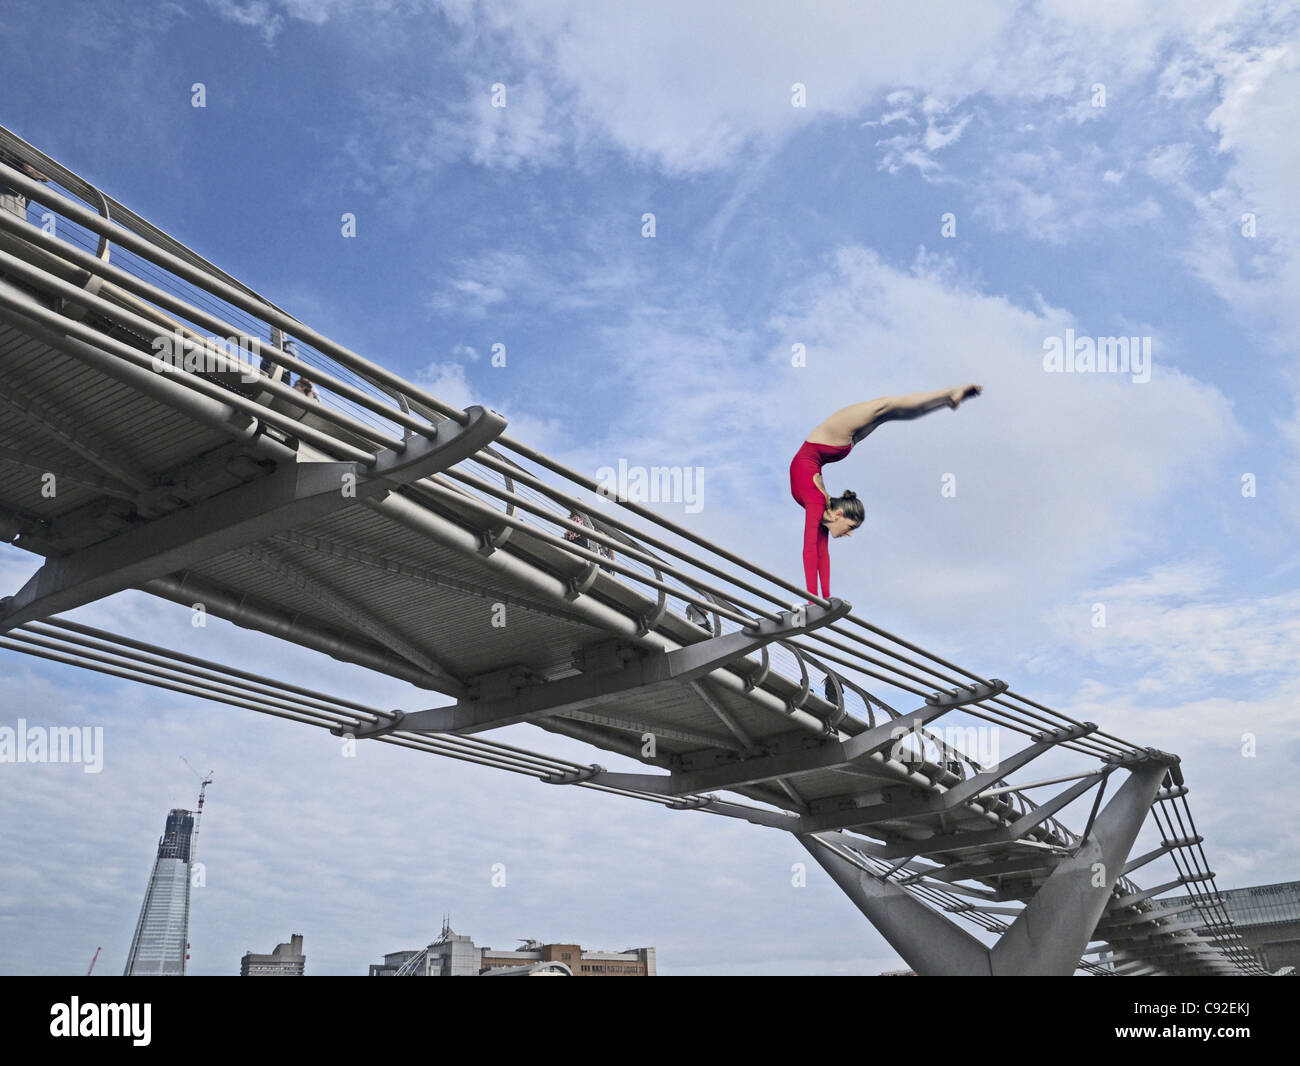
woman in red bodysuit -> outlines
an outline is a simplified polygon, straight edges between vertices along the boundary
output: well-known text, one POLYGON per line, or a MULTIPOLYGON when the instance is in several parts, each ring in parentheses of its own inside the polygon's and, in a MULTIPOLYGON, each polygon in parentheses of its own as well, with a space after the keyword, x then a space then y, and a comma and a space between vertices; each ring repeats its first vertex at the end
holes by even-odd
POLYGON ((806 589, 816 597, 819 577, 823 597, 830 597, 828 539, 850 535, 865 519, 865 511, 861 502, 852 491, 833 498, 826 489, 821 472, 823 465, 843 460, 857 443, 885 421, 912 419, 941 407, 956 409, 961 402, 982 392, 982 386, 972 384, 950 389, 877 399, 841 408, 815 428, 797 452, 790 465, 791 493, 805 511, 803 557, 806 589))

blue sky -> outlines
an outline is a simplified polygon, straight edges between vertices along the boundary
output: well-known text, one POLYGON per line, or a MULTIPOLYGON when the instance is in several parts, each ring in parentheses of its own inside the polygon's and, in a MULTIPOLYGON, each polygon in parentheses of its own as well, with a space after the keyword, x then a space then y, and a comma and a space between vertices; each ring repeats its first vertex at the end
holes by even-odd
MULTIPOLYGON (((604 464, 691 465, 705 471, 705 510, 663 512, 797 581, 801 516, 789 496, 786 464, 811 427, 844 402, 979 381, 986 393, 959 410, 881 428, 827 480, 866 499, 867 527, 831 548, 835 588, 864 616, 1067 712, 1184 757, 1193 806, 1223 887, 1295 879, 1300 842, 1294 824, 1300 612, 1300 299, 1300 17, 1275 5, 1236 2, 824 4, 693 4, 220 2, 206 4, 7 4, 1 122, 312 326, 457 403, 484 402, 509 416, 513 434, 592 474, 604 464), (1044 373, 1043 343, 1065 332, 1152 338, 1152 379, 1044 373), (342 213, 356 214, 357 238, 340 236, 342 213), (957 498, 940 496, 943 474, 957 475, 957 498), (506 367, 489 365, 493 343, 507 345, 506 367), (790 366, 793 343, 807 346, 808 366, 790 366), (1108 607, 1104 631, 1089 622, 1096 602, 1108 607), (1258 755, 1241 757, 1242 734, 1256 735, 1258 755), (207 107, 191 107, 193 83, 204 83, 207 107)), ((428 942, 448 910, 457 929, 500 948, 526 935, 610 948, 656 944, 664 973, 880 972, 898 959, 819 872, 798 892, 788 882, 799 849, 775 833, 562 790, 384 748, 341 766, 332 737, 3 653, 4 717, 106 724, 106 771, 1 772, 0 964, 7 972, 72 972, 102 943, 106 969, 120 968, 166 808, 192 803, 192 779, 176 754, 217 770, 201 845, 210 876, 194 908, 195 972, 235 972, 241 953, 304 933, 310 972, 359 972, 385 952, 428 942), (492 861, 520 871, 505 891, 487 888, 492 861)), ((241 655, 288 679, 413 699, 406 687, 219 625, 203 656, 241 655)), ((175 626, 179 609, 128 593, 75 616, 143 636, 175 626)), ((4 588, 19 587, 36 561, 9 547, 0 552, 4 588)), ((556 752, 582 751, 519 726, 512 739, 556 752)))

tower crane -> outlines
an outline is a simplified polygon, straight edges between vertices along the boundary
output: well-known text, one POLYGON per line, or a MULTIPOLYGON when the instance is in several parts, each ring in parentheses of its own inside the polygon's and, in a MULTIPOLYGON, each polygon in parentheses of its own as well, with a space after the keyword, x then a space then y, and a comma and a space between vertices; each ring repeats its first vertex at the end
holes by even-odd
MULTIPOLYGON (((181 759, 201 781, 199 797, 196 812, 193 835, 191 839, 186 890, 188 900, 189 882, 192 877, 192 868, 197 852, 197 845, 206 788, 213 781, 213 770, 209 770, 206 776, 200 774, 182 754, 181 759)), ((190 944, 187 940, 185 947, 185 959, 187 963, 190 958, 190 944)))
POLYGON ((197 844, 206 788, 213 781, 213 771, 209 770, 206 776, 200 774, 183 755, 180 757, 196 776, 200 778, 201 784, 195 819, 195 824, 190 849, 190 863, 193 864, 197 851, 197 844))

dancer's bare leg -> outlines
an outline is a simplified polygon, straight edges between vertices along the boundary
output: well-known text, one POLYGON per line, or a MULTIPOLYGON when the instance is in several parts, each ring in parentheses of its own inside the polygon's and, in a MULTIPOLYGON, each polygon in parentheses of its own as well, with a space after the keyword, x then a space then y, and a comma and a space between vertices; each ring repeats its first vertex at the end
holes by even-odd
POLYGON ((835 412, 816 428, 806 439, 813 443, 840 446, 856 443, 872 432, 883 422, 895 420, 910 420, 943 407, 957 408, 961 402, 982 392, 982 387, 973 383, 953 388, 881 398, 850 405, 835 412))

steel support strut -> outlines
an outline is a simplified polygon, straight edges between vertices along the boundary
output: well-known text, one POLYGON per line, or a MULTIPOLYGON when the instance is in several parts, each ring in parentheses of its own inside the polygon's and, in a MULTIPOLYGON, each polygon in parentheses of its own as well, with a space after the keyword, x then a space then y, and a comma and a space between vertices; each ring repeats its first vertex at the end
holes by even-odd
MULTIPOLYGON (((910 713, 883 723, 845 741, 828 741, 816 747, 773 755, 762 755, 707 769, 677 772, 669 775, 605 773, 600 783, 673 795, 681 795, 714 788, 736 788, 782 777, 865 763, 874 753, 896 742, 911 731, 955 709, 999 694, 1007 689, 1006 683, 994 678, 990 685, 972 684, 969 689, 957 694, 937 693, 928 698, 926 705, 910 713)), ((953 796, 949 803, 936 800, 942 810, 955 806, 965 795, 953 796)))
POLYGON ((1150 750, 1144 760, 1130 764, 1130 777, 1096 817, 1091 832, 1072 857, 1062 862, 1035 894, 1024 911, 991 952, 994 975, 1071 975, 1108 903, 1135 840, 1170 765, 1170 757, 1150 750))
POLYGON ((529 686, 526 679, 499 678, 480 698, 461 699, 454 705, 404 713, 399 711, 393 721, 356 731, 357 738, 378 736, 394 730, 444 732, 474 732, 607 702, 622 693, 673 685, 685 685, 742 658, 770 642, 826 625, 848 613, 852 605, 834 598, 829 608, 811 605, 782 613, 777 619, 761 619, 745 629, 673 650, 640 657, 634 648, 618 649, 606 642, 599 650, 605 651, 605 667, 570 678, 529 686))
POLYGON ((898 885, 868 873, 814 835, 799 834, 797 838, 873 925, 918 975, 990 976, 989 950, 969 932, 924 904, 898 885))
POLYGON ((1129 763, 1130 777, 1098 815, 1089 834, 1072 857, 1060 862, 995 946, 988 948, 954 922, 926 906, 898 885, 867 872, 813 834, 797 834, 798 839, 918 975, 976 976, 1072 975, 1107 905, 1133 844, 1173 758, 1150 750, 1129 763))

